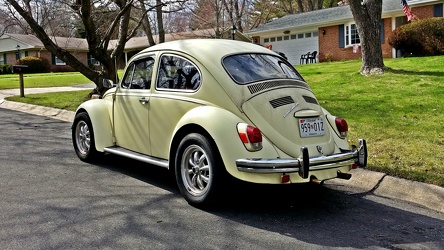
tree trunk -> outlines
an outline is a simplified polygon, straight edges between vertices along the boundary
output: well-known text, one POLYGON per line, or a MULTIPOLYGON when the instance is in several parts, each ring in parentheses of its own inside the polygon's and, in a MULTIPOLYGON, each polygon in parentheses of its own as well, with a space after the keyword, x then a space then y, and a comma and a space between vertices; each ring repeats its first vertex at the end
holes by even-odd
MULTIPOLYGON (((151 26, 149 18, 149 15, 146 15, 142 20, 143 28, 147 36, 148 42, 150 46, 154 46, 156 44, 154 40, 151 26)), ((147 13, 147 9, 146 8, 143 0, 140 1, 141 5, 141 9, 143 13, 147 13)))
POLYGON ((362 65, 360 72, 365 75, 376 74, 382 74, 384 71, 384 63, 383 63, 380 33, 382 6, 382 0, 350 0, 349 3, 357 27, 360 40, 362 55, 362 65))
POLYGON ((156 11, 158 31, 158 35, 159 39, 158 43, 162 43, 165 42, 165 32, 163 24, 163 12, 162 10, 163 4, 161 0, 156 0, 156 11))

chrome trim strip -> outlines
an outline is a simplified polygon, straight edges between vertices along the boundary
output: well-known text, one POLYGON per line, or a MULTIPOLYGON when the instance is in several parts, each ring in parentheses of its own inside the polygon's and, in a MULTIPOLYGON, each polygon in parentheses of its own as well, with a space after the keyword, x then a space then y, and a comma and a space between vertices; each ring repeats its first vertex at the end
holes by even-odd
POLYGON ((110 153, 126 157, 132 159, 136 160, 150 164, 166 168, 169 168, 169 162, 166 160, 148 156, 143 154, 138 153, 124 148, 116 146, 111 146, 113 147, 108 147, 104 148, 104 151, 110 153))

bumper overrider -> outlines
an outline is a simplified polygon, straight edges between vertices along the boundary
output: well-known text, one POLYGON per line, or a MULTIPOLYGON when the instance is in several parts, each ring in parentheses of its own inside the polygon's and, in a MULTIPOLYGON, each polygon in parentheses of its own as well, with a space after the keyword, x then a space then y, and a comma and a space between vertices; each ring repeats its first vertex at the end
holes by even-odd
POLYGON ((301 177, 305 179, 309 177, 308 175, 310 171, 315 171, 341 167, 349 165, 353 165, 361 167, 365 167, 367 164, 367 150, 366 141, 363 139, 359 139, 358 146, 353 145, 351 150, 345 150, 341 153, 325 156, 321 156, 310 158, 308 152, 308 148, 304 147, 301 148, 302 158, 290 159, 270 159, 256 158, 240 159, 236 160, 237 169, 242 172, 257 173, 289 173, 298 172, 301 177))

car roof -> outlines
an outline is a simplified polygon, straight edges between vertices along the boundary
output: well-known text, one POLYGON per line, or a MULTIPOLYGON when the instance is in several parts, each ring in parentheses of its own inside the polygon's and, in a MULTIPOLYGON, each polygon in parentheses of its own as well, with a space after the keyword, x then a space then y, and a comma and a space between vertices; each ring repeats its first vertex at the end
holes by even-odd
POLYGON ((211 56, 211 59, 218 62, 227 55, 232 54, 244 53, 246 52, 272 54, 277 55, 273 51, 258 45, 251 43, 233 40, 221 39, 188 39, 186 40, 180 40, 162 43, 148 48, 139 53, 143 53, 157 51, 176 51, 185 53, 190 55, 202 62, 207 61, 209 56, 211 56))

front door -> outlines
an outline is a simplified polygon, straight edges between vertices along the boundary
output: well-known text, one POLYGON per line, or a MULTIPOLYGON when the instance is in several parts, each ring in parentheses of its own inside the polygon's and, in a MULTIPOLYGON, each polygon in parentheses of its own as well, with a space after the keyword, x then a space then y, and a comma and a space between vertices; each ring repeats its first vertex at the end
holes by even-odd
POLYGON ((151 93, 151 84, 153 72, 154 57, 150 56, 132 62, 127 68, 119 89, 116 94, 114 106, 114 118, 116 145, 142 154, 151 155, 150 136, 150 131, 148 123, 149 111, 149 104, 151 93))

